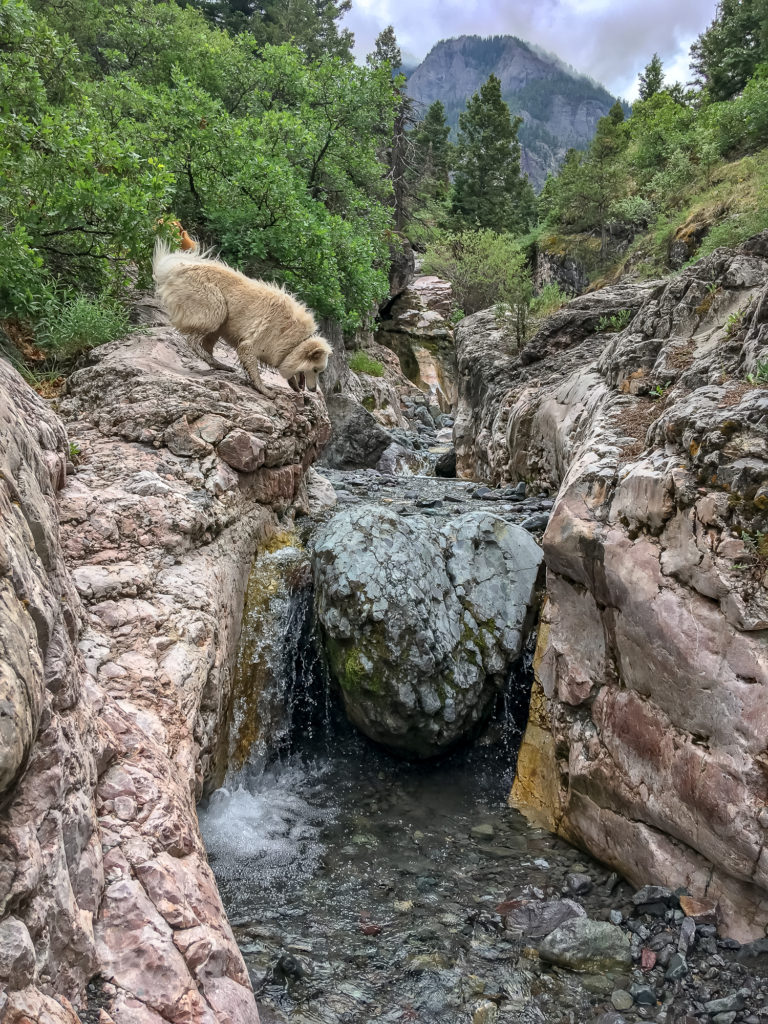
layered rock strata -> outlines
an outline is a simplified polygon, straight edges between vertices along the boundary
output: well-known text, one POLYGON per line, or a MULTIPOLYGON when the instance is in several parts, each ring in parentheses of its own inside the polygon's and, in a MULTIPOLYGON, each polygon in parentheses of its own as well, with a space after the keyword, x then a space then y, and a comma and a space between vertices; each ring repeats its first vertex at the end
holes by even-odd
POLYGON ((452 319, 453 297, 450 283, 432 275, 418 275, 393 302, 383 317, 376 334, 378 342, 395 352, 406 377, 434 397, 444 411, 452 410, 456 400, 456 371, 452 319))
POLYGON ((75 1024, 89 978, 101 977, 102 1024, 245 1024, 259 1021, 249 980, 225 916, 197 827, 195 802, 212 767, 229 695, 245 585, 255 548, 293 505, 306 503, 303 474, 329 436, 323 399, 281 389, 273 402, 260 397, 239 374, 208 370, 169 328, 159 327, 97 350, 95 364, 74 374, 59 410, 67 428, 6 364, 0 362, 0 442, 4 531, 0 536, 0 677, 4 697, 0 861, 3 917, 0 921, 0 1001, 4 1021, 75 1024))
POLYGON ((718 902, 724 930, 740 939, 761 935, 768 918, 768 746, 768 386, 768 234, 733 250, 720 250, 665 282, 605 290, 575 300, 548 321, 522 352, 498 355, 485 313, 466 320, 459 329, 462 394, 456 432, 460 468, 502 483, 523 479, 559 493, 543 541, 547 571, 547 600, 538 642, 531 718, 520 755, 512 800, 634 881, 680 885, 718 902), (606 317, 624 329, 605 334, 606 317))

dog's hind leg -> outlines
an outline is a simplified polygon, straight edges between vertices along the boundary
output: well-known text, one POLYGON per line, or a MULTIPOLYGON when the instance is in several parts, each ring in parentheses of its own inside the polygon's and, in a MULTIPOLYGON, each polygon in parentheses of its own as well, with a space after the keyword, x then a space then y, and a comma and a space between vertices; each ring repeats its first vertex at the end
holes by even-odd
POLYGON ((219 334, 217 331, 204 336, 199 343, 202 357, 212 368, 230 372, 237 372, 236 368, 218 360, 212 355, 216 344, 219 338, 219 334))
POLYGON ((264 396, 268 398, 274 398, 277 392, 265 384, 260 375, 259 362, 258 357, 255 352, 252 343, 248 342, 242 342, 236 349, 237 355, 243 367, 248 375, 251 379, 256 390, 264 396))

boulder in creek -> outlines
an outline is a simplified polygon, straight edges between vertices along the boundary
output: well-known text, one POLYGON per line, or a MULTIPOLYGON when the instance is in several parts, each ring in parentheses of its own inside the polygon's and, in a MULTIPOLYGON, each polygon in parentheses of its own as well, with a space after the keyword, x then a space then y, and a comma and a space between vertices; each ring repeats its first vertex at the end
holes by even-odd
POLYGON ((390 510, 365 505, 340 512, 317 532, 313 559, 317 616, 331 673, 339 686, 348 717, 363 733, 399 755, 416 760, 435 756, 458 743, 484 721, 526 639, 542 552, 527 532, 484 510, 460 515, 439 527, 425 516, 401 517, 390 510))
POLYGON ((326 404, 332 427, 331 440, 322 455, 321 464, 331 468, 344 469, 373 468, 393 440, 392 435, 361 405, 351 397, 341 394, 334 394, 326 396, 326 404))
POLYGON ((618 926, 605 922, 592 920, 586 917, 572 917, 548 935, 539 946, 539 955, 541 959, 572 970, 593 973, 627 970, 632 964, 630 939, 618 926))

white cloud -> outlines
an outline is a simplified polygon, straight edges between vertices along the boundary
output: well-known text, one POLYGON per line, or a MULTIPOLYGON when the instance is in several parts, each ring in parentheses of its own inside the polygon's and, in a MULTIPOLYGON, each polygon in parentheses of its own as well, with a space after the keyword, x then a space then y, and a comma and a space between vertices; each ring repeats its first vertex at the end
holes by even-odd
POLYGON ((355 0, 345 23, 356 36, 356 52, 360 58, 372 49, 377 33, 389 24, 393 24, 402 49, 423 57, 438 40, 464 34, 512 34, 551 51, 576 68, 603 83, 614 93, 630 99, 636 97, 637 77, 654 52, 660 53, 668 80, 689 80, 688 55, 690 44, 714 17, 714 0, 627 0, 617 3, 610 0, 504 0, 500 2, 473 0, 355 0))

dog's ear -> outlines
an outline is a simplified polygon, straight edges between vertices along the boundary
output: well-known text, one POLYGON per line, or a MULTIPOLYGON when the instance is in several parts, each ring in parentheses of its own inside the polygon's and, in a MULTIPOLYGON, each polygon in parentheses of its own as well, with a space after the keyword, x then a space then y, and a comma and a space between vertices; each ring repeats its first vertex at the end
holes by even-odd
POLYGON ((332 351, 331 347, 325 340, 318 336, 309 338, 306 344, 306 355, 310 362, 318 365, 322 364, 325 365, 332 351))

